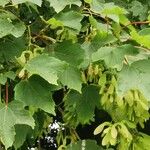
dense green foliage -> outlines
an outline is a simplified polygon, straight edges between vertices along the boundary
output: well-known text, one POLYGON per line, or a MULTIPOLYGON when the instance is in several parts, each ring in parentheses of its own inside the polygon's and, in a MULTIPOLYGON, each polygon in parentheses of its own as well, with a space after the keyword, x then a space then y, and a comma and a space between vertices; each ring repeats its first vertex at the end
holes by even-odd
MULTIPOLYGON (((46 134, 48 125, 53 122, 53 116, 59 116, 61 122, 59 131, 56 138, 57 145, 59 150, 77 150, 81 149, 90 150, 102 150, 106 149, 113 150, 150 150, 150 135, 141 132, 150 116, 149 113, 150 89, 150 26, 150 16, 149 12, 150 4, 150 0, 0 0, 0 90, 1 94, 0 107, 0 145, 6 149, 26 149, 46 134), (92 128, 91 140, 82 138, 78 134, 78 127, 83 128, 87 125, 92 128), (58 91, 62 92, 64 96, 60 96, 58 91), (57 98, 53 99, 56 94, 57 98)), ((40 143, 36 146, 40 149, 40 143)))

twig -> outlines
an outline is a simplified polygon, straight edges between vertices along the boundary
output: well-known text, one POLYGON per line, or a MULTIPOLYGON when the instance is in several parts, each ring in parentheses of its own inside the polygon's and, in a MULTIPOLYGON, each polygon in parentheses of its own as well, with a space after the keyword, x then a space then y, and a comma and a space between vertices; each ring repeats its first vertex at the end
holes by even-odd
POLYGON ((124 28, 130 25, 139 25, 146 24, 150 24, 150 21, 140 21, 138 22, 131 22, 124 26, 124 28))
MULTIPOLYGON (((1 87, 1 83, 0 86, 0 103, 1 101, 1 89, 2 91, 1 87)), ((1 150, 1 149, 0 148, 0 150, 1 150)))
POLYGON ((8 105, 8 80, 5 85, 5 103, 7 107, 8 105))

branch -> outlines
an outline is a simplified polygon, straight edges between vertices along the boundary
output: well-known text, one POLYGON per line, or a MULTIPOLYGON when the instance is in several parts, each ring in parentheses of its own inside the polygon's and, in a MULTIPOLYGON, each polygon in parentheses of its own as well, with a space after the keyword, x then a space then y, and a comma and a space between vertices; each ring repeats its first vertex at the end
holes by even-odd
POLYGON ((5 103, 7 107, 8 105, 8 80, 5 85, 5 103))
POLYGON ((150 24, 150 21, 141 21, 137 22, 131 22, 124 26, 126 27, 130 25, 139 25, 146 24, 150 24))

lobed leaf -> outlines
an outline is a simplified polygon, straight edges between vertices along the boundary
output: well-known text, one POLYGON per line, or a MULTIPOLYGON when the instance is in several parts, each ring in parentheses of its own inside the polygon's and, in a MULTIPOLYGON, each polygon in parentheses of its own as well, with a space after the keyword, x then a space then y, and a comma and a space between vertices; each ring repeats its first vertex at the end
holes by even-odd
POLYGON ((57 85, 58 75, 64 72, 68 66, 68 64, 63 61, 60 60, 56 58, 49 56, 45 54, 44 54, 42 55, 41 55, 32 59, 25 65, 25 70, 26 68, 28 72, 29 71, 30 74, 35 74, 40 76, 50 83, 53 84, 57 85))
POLYGON ((15 99, 23 102, 25 106, 33 106, 33 107, 42 109, 42 110, 51 114, 55 115, 55 104, 52 98, 51 87, 51 85, 43 79, 41 77, 37 76, 33 76, 26 80, 22 81, 16 85, 15 90, 15 99), (25 92, 22 92, 23 91, 25 92))
POLYGON ((0 106, 0 137, 1 141, 5 146, 6 150, 7 149, 13 144, 15 137, 15 127, 13 127, 17 124, 23 124, 31 126, 33 129, 34 127, 34 120, 27 110, 24 109, 23 106, 22 102, 16 101, 12 101, 14 102, 9 103, 7 107, 6 105, 1 103, 0 106))

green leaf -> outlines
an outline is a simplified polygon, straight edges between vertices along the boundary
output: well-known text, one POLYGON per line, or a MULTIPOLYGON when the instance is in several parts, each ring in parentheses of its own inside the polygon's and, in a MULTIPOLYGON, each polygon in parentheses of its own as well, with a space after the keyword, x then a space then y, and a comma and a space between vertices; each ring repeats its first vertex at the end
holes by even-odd
POLYGON ((78 150, 82 149, 87 150, 104 150, 102 147, 98 146, 94 140, 81 140, 83 141, 78 141, 78 142, 73 144, 69 144, 67 147, 67 150, 78 150))
POLYGON ((102 11, 104 7, 104 0, 92 0, 92 2, 90 4, 91 9, 93 12, 100 13, 101 9, 102 11))
POLYGON ((76 91, 70 91, 65 98, 65 100, 66 102, 67 100, 66 107, 71 107, 73 111, 73 109, 74 109, 78 116, 79 123, 80 122, 82 123, 80 124, 85 124, 90 122, 90 121, 94 119, 94 114, 95 108, 99 106, 99 102, 100 98, 99 93, 99 88, 93 85, 87 85, 82 88, 82 94, 81 94, 76 91))
POLYGON ((22 81, 16 85, 15 90, 15 99, 23 102, 25 106, 32 106, 38 108, 39 108, 51 114, 55 115, 55 106, 54 102, 52 98, 51 89, 51 85, 43 79, 41 77, 37 76, 33 76, 26 80, 22 81), (25 92, 22 92, 23 91, 25 92))
POLYGON ((7 78, 4 74, 0 73, 0 84, 5 85, 5 84, 7 80, 7 78))
POLYGON ((94 51, 96 51, 100 48, 108 44, 110 44, 116 42, 117 40, 113 35, 106 32, 97 32, 96 36, 95 36, 91 42, 90 48, 94 51))
POLYGON ((104 14, 109 17, 111 18, 112 17, 108 15, 120 15, 128 13, 127 12, 125 9, 118 6, 113 3, 105 3, 104 5, 104 9, 102 10, 102 14, 104 14))
MULTIPOLYGON (((42 2, 42 0, 12 0, 12 1, 14 5, 27 2, 31 2, 37 4, 37 5, 43 3, 42 2)), ((0 6, 4 6, 10 2, 10 0, 0 0, 0 6)), ((39 6, 40 6, 41 5, 39 5, 39 6)))
POLYGON ((27 137, 28 138, 32 136, 35 138, 33 139, 36 139, 40 137, 43 137, 43 132, 47 131, 45 132, 47 133, 48 131, 47 130, 50 125, 52 125, 53 121, 53 117, 47 113, 43 112, 45 111, 40 110, 36 111, 36 113, 34 113, 34 116, 33 116, 35 120, 35 125, 36 123, 34 130, 31 130, 31 127, 27 137))
POLYGON ((77 30, 79 32, 81 28, 81 23, 80 23, 83 17, 82 14, 74 11, 70 11, 66 12, 63 12, 57 15, 56 16, 55 18, 59 21, 61 21, 65 27, 67 27, 71 29, 77 30))
POLYGON ((150 100, 150 84, 149 80, 150 72, 150 60, 140 60, 133 63, 129 66, 124 66, 122 70, 119 74, 118 88, 118 92, 121 96, 122 95, 126 92, 131 89, 137 89, 141 91, 148 100, 150 100))
POLYGON ((25 39, 22 37, 18 38, 12 37, 8 37, 10 38, 5 38, 2 40, 0 40, 0 55, 1 61, 15 61, 15 55, 16 57, 20 56, 23 51, 27 49, 25 48, 27 48, 25 39))
POLYGON ((15 130, 16 132, 14 144, 13 144, 16 150, 22 146, 26 139, 26 137, 29 131, 30 127, 26 125, 15 125, 15 130))
POLYGON ((135 56, 130 56, 132 55, 128 56, 130 55, 126 56, 126 57, 128 61, 128 64, 131 64, 136 61, 147 59, 150 57, 150 51, 145 51, 143 48, 143 51, 141 47, 141 50, 139 47, 140 53, 135 56))
POLYGON ((134 26, 130 25, 131 23, 129 19, 124 15, 119 15, 119 20, 120 24, 124 25, 125 26, 132 31, 136 30, 135 29, 134 26))
POLYGON ((79 70, 76 68, 72 67, 68 67, 67 70, 66 70, 60 75, 59 80, 60 80, 62 84, 67 86, 71 89, 78 90, 76 91, 81 92, 82 82, 81 78, 81 74, 79 70))
POLYGON ((81 1, 79 0, 47 0, 50 2, 50 6, 52 6, 55 10, 57 13, 58 13, 64 9, 67 5, 71 6, 73 4, 79 6, 81 5, 81 1))
POLYGON ((54 56, 61 60, 65 61, 71 65, 73 66, 77 66, 80 65, 84 58, 84 51, 79 44, 75 43, 74 44, 70 41, 65 41, 57 45, 56 46, 54 50, 53 55, 54 56))
POLYGON ((24 110, 23 107, 22 103, 18 101, 14 101, 10 103, 6 107, 5 105, 1 103, 0 106, 0 137, 1 141, 5 146, 6 149, 12 145, 14 141, 15 135, 15 127, 13 127, 17 124, 23 124, 31 126, 33 129, 34 127, 34 121, 33 119, 27 110, 24 110))
POLYGON ((13 71, 9 71, 5 73, 5 76, 10 79, 14 80, 16 76, 16 75, 13 71))
POLYGON ((55 19, 55 18, 51 18, 46 22, 51 25, 51 27, 50 25, 51 29, 56 29, 58 27, 63 27, 64 26, 62 22, 58 20, 55 19))
POLYGON ((97 34, 100 33, 98 34, 103 34, 103 32, 107 34, 104 35, 108 36, 108 32, 110 32, 109 28, 111 27, 109 25, 98 22, 94 17, 90 16, 89 15, 89 20, 92 26, 95 28, 99 31, 97 34))
POLYGON ((104 47, 100 48, 97 52, 93 53, 92 57, 92 61, 95 62, 95 61, 104 60, 107 66, 111 68, 117 68, 117 70, 121 70, 122 66, 123 68, 123 63, 125 55, 134 55, 138 54, 138 49, 132 46, 127 44, 128 45, 123 45, 119 47, 104 47))
POLYGON ((143 29, 138 32, 139 34, 139 35, 143 36, 146 35, 150 35, 150 28, 145 28, 143 29))
POLYGON ((90 85, 83 87, 82 92, 82 100, 79 101, 77 105, 77 109, 78 117, 79 120, 82 124, 89 123, 90 120, 93 120, 95 108, 99 106, 99 102, 100 98, 99 93, 99 88, 93 85, 90 85))
POLYGON ((15 5, 27 2, 30 2, 35 4, 39 6, 43 5, 42 4, 42 0, 12 0, 13 4, 15 5))
POLYGON ((133 16, 136 17, 138 17, 141 21, 146 19, 147 15, 148 7, 148 5, 142 5, 144 4, 139 1, 135 0, 134 1, 133 0, 129 6, 129 11, 131 11, 133 16))
POLYGON ((104 3, 104 2, 103 0, 97 1, 99 0, 94 0, 90 3, 91 9, 92 11, 96 13, 101 14, 101 15, 103 18, 107 17, 118 23, 119 23, 119 16, 127 13, 125 9, 120 7, 116 5, 112 2, 108 3, 104 3))
POLYGON ((80 101, 82 98, 80 93, 74 90, 70 90, 70 91, 63 100, 65 105, 65 110, 69 111, 70 112, 76 112, 78 101, 80 101))
POLYGON ((84 60, 79 67, 82 68, 87 68, 89 65, 91 61, 91 54, 96 50, 94 49, 93 49, 90 47, 91 43, 87 41, 82 44, 82 49, 84 49, 84 54, 85 52, 84 56, 85 54, 84 59, 84 60))
POLYGON ((5 85, 5 84, 7 80, 7 78, 14 80, 16 76, 16 74, 14 72, 10 71, 9 71, 5 73, 0 73, 0 84, 5 85))
POLYGON ((25 69, 31 73, 31 74, 35 74, 39 75, 47 81, 52 84, 53 84, 57 85, 57 81, 58 77, 59 74, 63 73, 63 72, 68 66, 68 64, 60 60, 50 56, 44 54, 42 55, 41 55, 32 59, 25 65, 25 69))
POLYGON ((133 40, 134 40, 142 46, 149 48, 150 48, 150 41, 149 43, 150 39, 150 35, 149 34, 143 35, 144 34, 140 35, 142 33, 138 33, 135 31, 133 31, 130 33, 133 40))
MULTIPOLYGON (((85 68, 86 67, 90 64, 91 60, 91 58, 92 54, 98 50, 100 48, 108 44, 112 44, 113 43, 117 40, 113 35, 106 32, 100 31, 98 31, 96 35, 92 40, 91 42, 85 41, 82 45, 83 50, 84 48, 85 54, 84 61, 81 65, 81 67, 85 68)), ((101 28, 100 30, 102 30, 101 28)))
POLYGON ((24 32, 26 28, 24 24, 24 23, 19 20, 18 19, 15 15, 9 12, 0 12, 0 38, 1 38, 7 35, 11 35, 10 34, 16 37, 17 38, 23 35, 24 32))
POLYGON ((131 5, 131 8, 128 10, 132 11, 133 15, 133 16, 137 17, 138 16, 143 12, 144 8, 141 2, 140 2, 136 0, 134 0, 131 5))

